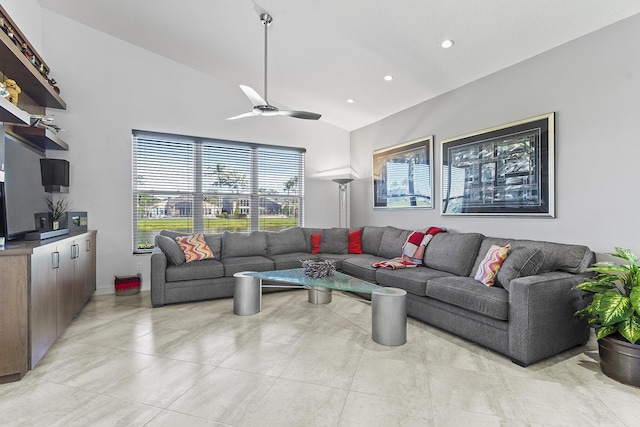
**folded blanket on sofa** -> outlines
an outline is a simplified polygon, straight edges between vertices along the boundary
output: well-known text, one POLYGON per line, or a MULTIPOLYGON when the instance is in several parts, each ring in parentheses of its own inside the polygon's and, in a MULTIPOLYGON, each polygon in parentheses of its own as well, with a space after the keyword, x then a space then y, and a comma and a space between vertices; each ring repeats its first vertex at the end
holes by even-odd
POLYGON ((408 236, 402 247, 402 256, 372 264, 373 268, 397 269, 414 267, 422 265, 426 247, 434 235, 442 232, 446 232, 446 229, 437 227, 430 227, 426 232, 414 231, 408 236))

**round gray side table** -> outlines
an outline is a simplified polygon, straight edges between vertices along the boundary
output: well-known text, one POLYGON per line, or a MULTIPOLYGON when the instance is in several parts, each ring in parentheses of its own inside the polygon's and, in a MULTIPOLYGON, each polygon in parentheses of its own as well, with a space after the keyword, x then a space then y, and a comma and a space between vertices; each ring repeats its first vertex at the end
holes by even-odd
POLYGON ((261 311, 261 280, 258 278, 246 275, 245 273, 253 273, 250 271, 243 272, 234 273, 234 295, 233 299, 234 305, 234 314, 243 316, 256 314, 261 311))
POLYGON ((387 287, 382 290, 376 290, 372 292, 372 340, 380 344, 390 346, 399 346, 406 343, 407 318, 406 301, 406 291, 401 289, 387 287))

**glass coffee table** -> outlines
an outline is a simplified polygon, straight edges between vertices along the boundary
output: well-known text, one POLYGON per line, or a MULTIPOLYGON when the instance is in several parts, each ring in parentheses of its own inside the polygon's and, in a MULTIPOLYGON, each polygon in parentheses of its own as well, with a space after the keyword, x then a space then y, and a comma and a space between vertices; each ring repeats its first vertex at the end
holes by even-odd
POLYGON ((293 269, 258 272, 247 271, 234 274, 235 281, 234 298, 234 314, 239 315, 252 315, 261 312, 262 287, 295 288, 301 288, 308 289, 310 303, 317 304, 331 303, 332 290, 344 291, 371 295, 372 315, 372 340, 380 344, 390 346, 398 346, 406 343, 406 291, 396 288, 382 287, 339 272, 323 278, 313 278, 306 276, 301 268, 293 269), (271 282, 263 285, 263 281, 271 282))

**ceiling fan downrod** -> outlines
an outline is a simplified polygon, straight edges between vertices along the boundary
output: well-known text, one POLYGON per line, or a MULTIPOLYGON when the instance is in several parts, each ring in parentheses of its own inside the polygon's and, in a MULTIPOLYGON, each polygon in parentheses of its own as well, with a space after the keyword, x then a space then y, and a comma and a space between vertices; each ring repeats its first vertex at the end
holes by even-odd
POLYGON ((264 27, 264 98, 268 105, 267 84, 267 45, 268 31, 268 27, 273 21, 273 17, 267 13, 263 13, 260 15, 260 19, 264 27))

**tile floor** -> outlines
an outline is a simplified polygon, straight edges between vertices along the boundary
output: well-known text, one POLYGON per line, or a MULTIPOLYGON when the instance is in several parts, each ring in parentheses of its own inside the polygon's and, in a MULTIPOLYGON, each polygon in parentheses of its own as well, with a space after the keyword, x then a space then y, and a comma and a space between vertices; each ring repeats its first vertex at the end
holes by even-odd
POLYGON ((95 296, 35 368, 19 382, 0 385, 0 426, 11 426, 316 426, 638 426, 640 422, 640 389, 623 386, 600 373, 596 342, 523 369, 502 356, 409 318, 407 345, 391 348, 375 344, 370 337, 370 305, 335 295, 331 304, 319 306, 308 304, 305 290, 265 294, 262 314, 241 317, 233 315, 232 300, 227 299, 151 308, 148 291, 129 297, 95 296))

